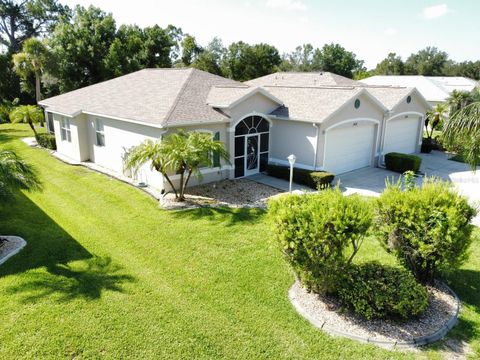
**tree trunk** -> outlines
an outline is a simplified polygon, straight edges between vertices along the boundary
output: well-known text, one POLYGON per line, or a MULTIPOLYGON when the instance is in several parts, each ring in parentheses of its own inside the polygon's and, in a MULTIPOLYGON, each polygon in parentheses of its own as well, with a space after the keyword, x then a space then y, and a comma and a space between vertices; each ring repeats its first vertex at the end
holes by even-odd
POLYGON ((182 167, 182 171, 180 175, 180 193, 178 199, 178 201, 182 201, 181 202, 185 201, 184 192, 183 181, 184 183, 184 171, 182 167))
POLYGON ((32 122, 30 120, 28 123, 31 128, 33 131, 35 135, 36 138, 37 134, 37 133, 32 122))
MULTIPOLYGON (((39 72, 36 72, 35 75, 35 86, 36 98, 37 106, 41 99, 42 99, 41 92, 41 76, 39 72)), ((41 119, 40 124, 43 128, 44 126, 44 121, 42 120, 41 119)))
POLYGON ((175 195, 175 198, 178 198, 178 194, 172 182, 168 176, 165 172, 161 172, 162 174, 165 178, 173 190, 175 195))

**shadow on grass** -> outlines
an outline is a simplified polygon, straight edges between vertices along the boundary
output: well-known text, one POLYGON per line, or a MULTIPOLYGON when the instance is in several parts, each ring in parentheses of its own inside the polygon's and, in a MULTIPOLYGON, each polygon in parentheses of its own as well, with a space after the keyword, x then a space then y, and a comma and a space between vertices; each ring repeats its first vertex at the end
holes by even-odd
POLYGON ((0 235, 17 235, 27 240, 27 246, 18 254, 0 266, 0 278, 10 275, 27 273, 19 278, 19 282, 7 290, 7 294, 23 293, 25 301, 32 301, 58 293, 60 300, 67 301, 76 298, 95 299, 100 297, 103 290, 122 291, 122 283, 134 281, 133 277, 121 273, 119 267, 114 265, 109 258, 99 258, 90 253, 32 201, 19 191, 15 196, 15 201, 5 204, 0 204, 0 235), (39 271, 27 271, 39 268, 39 271))
POLYGON ((121 273, 121 268, 113 264, 110 258, 94 257, 93 258, 69 265, 65 264, 57 264, 47 267, 47 272, 42 272, 34 273, 23 282, 7 289, 7 294, 11 295, 16 294, 21 294, 23 303, 34 302, 46 297, 53 297, 60 302, 65 302, 79 298, 89 300, 99 299, 103 291, 110 290, 108 291, 124 292, 123 285, 128 282, 133 282, 136 280, 131 276, 121 273))
POLYGON ((447 276, 447 281, 450 287, 454 290, 461 300, 464 303, 474 308, 474 311, 480 312, 480 271, 469 269, 458 269, 447 276))
POLYGON ((193 221, 201 220, 203 221, 207 220, 212 223, 227 226, 233 226, 246 223, 255 224, 263 220, 266 213, 266 210, 255 208, 239 208, 217 207, 207 207, 195 209, 171 211, 171 216, 177 219, 187 219, 193 221))

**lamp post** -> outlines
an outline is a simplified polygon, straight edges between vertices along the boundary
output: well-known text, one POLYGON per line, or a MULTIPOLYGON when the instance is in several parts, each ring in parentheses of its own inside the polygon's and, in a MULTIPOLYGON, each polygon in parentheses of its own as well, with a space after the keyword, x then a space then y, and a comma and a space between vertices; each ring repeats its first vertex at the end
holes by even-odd
POLYGON ((293 172, 293 167, 296 160, 296 156, 293 154, 292 154, 287 157, 287 158, 290 165, 290 174, 289 189, 290 194, 292 191, 293 172))

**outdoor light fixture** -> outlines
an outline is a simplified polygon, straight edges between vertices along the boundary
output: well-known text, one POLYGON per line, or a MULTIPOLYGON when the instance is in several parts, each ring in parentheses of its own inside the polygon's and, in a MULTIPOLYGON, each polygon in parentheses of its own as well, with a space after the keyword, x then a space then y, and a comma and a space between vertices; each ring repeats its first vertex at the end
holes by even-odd
POLYGON ((292 154, 287 157, 287 158, 290 165, 290 174, 289 189, 290 194, 292 191, 293 172, 293 167, 296 160, 296 156, 293 154, 292 154))

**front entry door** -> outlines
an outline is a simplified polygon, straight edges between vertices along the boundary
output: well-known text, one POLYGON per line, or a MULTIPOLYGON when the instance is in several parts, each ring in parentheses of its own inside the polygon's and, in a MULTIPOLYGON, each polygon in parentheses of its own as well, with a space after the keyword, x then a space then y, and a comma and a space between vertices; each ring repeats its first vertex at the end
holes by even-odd
POLYGON ((246 136, 245 147, 246 160, 245 163, 245 176, 247 176, 258 173, 259 171, 259 134, 251 135, 246 136))

